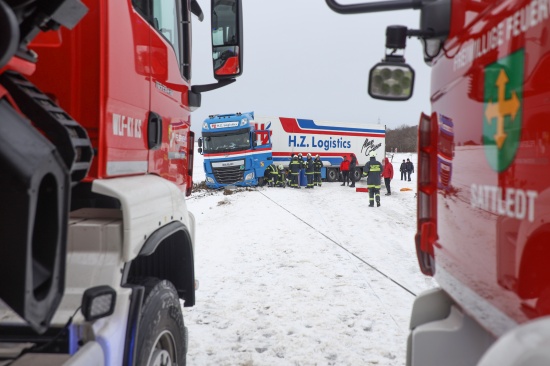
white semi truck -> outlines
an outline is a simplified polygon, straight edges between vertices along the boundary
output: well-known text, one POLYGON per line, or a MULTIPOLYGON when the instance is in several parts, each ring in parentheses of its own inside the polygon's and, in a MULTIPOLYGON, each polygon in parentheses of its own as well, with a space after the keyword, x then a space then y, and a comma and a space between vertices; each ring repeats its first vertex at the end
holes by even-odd
POLYGON ((284 117, 255 117, 256 130, 269 131, 258 135, 258 145, 268 140, 267 132, 271 138, 273 162, 287 167, 292 155, 301 153, 305 157, 309 152, 314 158, 318 153, 323 163, 322 178, 330 182, 339 180, 339 168, 344 156, 349 157, 353 152, 357 159, 357 168, 354 173, 354 181, 360 180, 362 173, 362 168, 367 161, 370 152, 375 152, 377 159, 382 160, 385 156, 385 126, 380 124, 340 122, 284 117))

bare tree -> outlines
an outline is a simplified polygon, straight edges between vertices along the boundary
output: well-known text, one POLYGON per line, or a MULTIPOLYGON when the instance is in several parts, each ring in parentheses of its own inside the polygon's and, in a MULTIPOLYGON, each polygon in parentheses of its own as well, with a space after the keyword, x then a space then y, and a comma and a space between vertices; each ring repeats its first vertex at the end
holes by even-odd
POLYGON ((403 125, 394 129, 386 129, 386 152, 394 151, 396 147, 398 152, 417 152, 417 131, 418 125, 412 126, 403 125))

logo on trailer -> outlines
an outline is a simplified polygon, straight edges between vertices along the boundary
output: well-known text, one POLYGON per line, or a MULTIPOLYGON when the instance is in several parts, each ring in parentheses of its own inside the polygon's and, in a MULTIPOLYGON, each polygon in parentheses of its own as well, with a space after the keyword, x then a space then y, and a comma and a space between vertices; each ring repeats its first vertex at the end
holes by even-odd
POLYGON ((263 123, 261 124, 255 123, 255 128, 257 131, 260 130, 269 130, 265 132, 260 132, 257 134, 259 142, 259 145, 265 145, 269 143, 269 131, 271 126, 271 122, 269 122, 266 127, 263 123))
POLYGON ((512 162, 518 149, 522 122, 522 110, 524 55, 524 51, 520 50, 490 65, 485 68, 483 130, 483 141, 487 160, 493 169, 498 172, 505 170, 512 162))

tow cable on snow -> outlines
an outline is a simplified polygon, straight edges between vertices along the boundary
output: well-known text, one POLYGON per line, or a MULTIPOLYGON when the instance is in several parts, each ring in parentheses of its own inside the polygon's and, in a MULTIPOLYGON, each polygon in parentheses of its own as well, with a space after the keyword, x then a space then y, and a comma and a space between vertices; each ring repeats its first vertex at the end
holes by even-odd
POLYGON ((373 265, 369 263, 334 240, 332 238, 321 232, 310 224, 294 214, 286 208, 282 206, 277 202, 272 199, 259 190, 257 191, 278 206, 299 220, 303 223, 311 228, 331 242, 345 251, 354 257, 374 270, 384 277, 403 289, 407 292, 416 297, 416 294, 412 291, 389 276, 377 268, 373 265))

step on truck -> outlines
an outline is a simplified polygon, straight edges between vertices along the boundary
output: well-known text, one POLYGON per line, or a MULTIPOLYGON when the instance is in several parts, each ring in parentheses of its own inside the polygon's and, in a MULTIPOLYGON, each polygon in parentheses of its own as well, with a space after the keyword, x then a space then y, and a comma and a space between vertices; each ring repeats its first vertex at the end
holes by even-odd
POLYGON ((418 185, 416 249, 421 272, 435 278, 441 287, 421 294, 415 300, 410 321, 410 334, 407 346, 407 364, 416 366, 449 365, 510 366, 550 365, 550 248, 549 197, 550 175, 543 173, 550 168, 550 130, 548 126, 550 86, 547 76, 550 58, 550 2, 546 0, 493 0, 483 1, 461 0, 404 0, 342 5, 334 0, 325 0, 330 8, 342 14, 351 14, 410 9, 420 10, 419 30, 397 25, 389 26, 386 31, 386 50, 383 60, 370 70, 368 92, 371 97, 391 101, 405 101, 413 94, 414 70, 405 61, 406 39, 412 37, 420 38, 424 52, 424 60, 431 68, 431 112, 421 115, 418 130, 418 185))
POLYGON ((200 106, 201 93, 230 84, 242 73, 242 21, 240 0, 212 0, 212 64, 216 84, 191 85, 191 16, 205 18, 196 0, 0 0, 0 207, 0 365, 185 365, 188 339, 181 306, 194 306, 197 283, 194 270, 195 222, 184 201, 192 189, 194 134, 191 130, 190 112, 200 106))
POLYGON ((304 159, 309 152, 314 157, 318 154, 323 164, 321 172, 322 179, 330 182, 339 181, 339 168, 344 156, 349 157, 353 152, 357 159, 357 167, 353 177, 356 182, 362 178, 362 169, 370 153, 374 151, 381 160, 385 155, 385 126, 378 124, 364 124, 344 122, 332 122, 298 118, 278 117, 255 117, 254 112, 244 113, 214 115, 205 120, 202 130, 202 137, 198 139, 199 153, 204 154, 204 169, 206 177, 206 185, 211 188, 220 188, 228 185, 245 186, 263 185, 265 168, 271 164, 288 168, 292 155, 301 153, 304 159))

